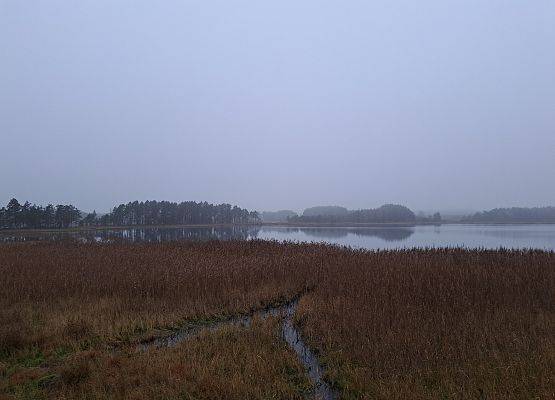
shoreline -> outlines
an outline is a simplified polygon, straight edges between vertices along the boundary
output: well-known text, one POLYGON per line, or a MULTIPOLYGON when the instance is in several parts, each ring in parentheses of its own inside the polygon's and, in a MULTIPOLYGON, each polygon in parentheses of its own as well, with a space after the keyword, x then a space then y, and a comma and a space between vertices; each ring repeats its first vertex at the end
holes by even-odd
POLYGON ((453 225, 484 225, 488 226, 535 225, 555 225, 555 222, 473 222, 445 221, 440 223, 426 222, 418 222, 412 223, 408 222, 372 223, 298 223, 276 222, 255 223, 241 224, 184 224, 154 225, 133 225, 111 226, 84 226, 64 228, 30 228, 8 229, 0 229, 0 234, 43 233, 65 233, 110 230, 147 229, 166 229, 209 228, 253 227, 299 228, 377 228, 400 227, 432 226, 453 225))

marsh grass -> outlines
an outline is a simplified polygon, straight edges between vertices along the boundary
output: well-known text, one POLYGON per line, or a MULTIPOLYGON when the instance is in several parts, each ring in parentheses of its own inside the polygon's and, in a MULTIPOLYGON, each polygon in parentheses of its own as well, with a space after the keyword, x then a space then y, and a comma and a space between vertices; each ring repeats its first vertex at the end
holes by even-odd
POLYGON ((344 398, 400 399, 409 398, 422 399, 467 398, 508 399, 553 398, 555 392, 555 254, 538 251, 476 250, 447 249, 443 250, 416 250, 363 253, 353 252, 348 257, 338 253, 328 274, 320 279, 315 290, 302 297, 295 321, 311 345, 318 350, 327 366, 327 376, 341 391, 344 398))
POLYGON ((74 356, 62 367, 60 383, 52 392, 61 398, 72 399, 103 399, 107 398, 122 399, 247 399, 300 399, 312 388, 296 358, 278 336, 278 320, 257 321, 250 327, 227 326, 216 332, 206 332, 193 340, 185 341, 175 347, 167 349, 151 349, 143 354, 133 352, 111 355, 101 352, 80 353, 74 356))
POLYGON ((3 245, 0 254, 0 281, 3 289, 0 295, 0 353, 33 345, 46 348, 92 341, 127 343, 139 336, 160 328, 172 329, 184 324, 224 318, 285 301, 303 290, 306 285, 308 273, 297 269, 302 259, 294 259, 291 249, 280 250, 276 244, 269 244, 268 251, 258 251, 255 243, 245 245, 238 241, 227 245, 212 242, 206 243, 143 245, 123 244, 101 245, 87 245, 71 243, 54 243, 23 245, 3 245))
POLYGON ((141 354, 131 350, 139 340, 159 336, 183 326, 202 324, 278 304, 310 289, 301 299, 294 320, 307 342, 319 355, 326 368, 326 378, 346 399, 545 398, 555 397, 555 253, 539 251, 441 249, 435 250, 361 251, 325 245, 248 241, 141 244, 118 243, 104 244, 56 243, 8 244, 0 246, 0 391, 6 398, 112 398, 131 399, 154 398, 298 398, 310 387, 297 360, 281 339, 274 318, 250 328, 231 327, 182 343, 174 349, 160 349, 141 354))
POLYGON ((153 348, 144 353, 130 350, 118 352, 108 352, 95 349, 80 351, 69 354, 63 361, 50 359, 48 367, 18 367, 9 377, 4 388, 6 393, 16 398, 97 399, 265 399, 301 399, 313 389, 294 354, 279 337, 279 321, 274 318, 262 321, 258 320, 248 327, 228 326, 214 332, 206 331, 195 339, 182 342, 175 347, 164 349, 153 348))

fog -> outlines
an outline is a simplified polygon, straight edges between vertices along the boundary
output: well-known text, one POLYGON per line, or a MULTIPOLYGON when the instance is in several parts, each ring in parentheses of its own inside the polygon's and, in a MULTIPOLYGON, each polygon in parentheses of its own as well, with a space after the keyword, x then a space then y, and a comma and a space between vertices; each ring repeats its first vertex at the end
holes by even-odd
POLYGON ((302 209, 312 205, 337 204, 353 209, 397 202, 415 209, 485 209, 500 206, 555 205, 555 4, 552 0, 388 1, 155 1, 36 1, 0 0, 0 204, 5 204, 12 197, 38 203, 72 203, 84 210, 108 211, 114 204, 135 200, 201 200, 236 204, 251 209, 302 209))

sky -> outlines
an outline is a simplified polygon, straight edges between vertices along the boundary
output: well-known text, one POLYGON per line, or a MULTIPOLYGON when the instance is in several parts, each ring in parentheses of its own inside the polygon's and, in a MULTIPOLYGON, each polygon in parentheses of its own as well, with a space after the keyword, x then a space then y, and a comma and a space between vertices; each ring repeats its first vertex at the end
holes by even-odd
POLYGON ((299 210, 309 206, 335 204, 354 209, 374 207, 386 203, 402 203, 415 210, 484 209, 505 206, 555 206, 555 2, 551 0, 425 0, 333 1, 127 0, 0 0, 0 205, 12 197, 42 204, 72 203, 83 210, 105 212, 121 202, 152 199, 178 201, 190 200, 229 203, 256 210, 288 209, 299 210))

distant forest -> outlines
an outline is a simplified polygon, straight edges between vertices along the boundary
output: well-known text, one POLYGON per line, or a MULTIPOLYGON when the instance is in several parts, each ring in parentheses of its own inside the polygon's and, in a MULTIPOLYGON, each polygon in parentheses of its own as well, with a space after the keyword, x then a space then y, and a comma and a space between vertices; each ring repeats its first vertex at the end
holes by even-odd
POLYGON ((285 222, 290 218, 298 215, 297 214, 297 213, 291 210, 279 210, 277 211, 263 211, 260 215, 262 221, 265 222, 285 222))
POLYGON ((293 216, 288 219, 289 222, 324 223, 377 223, 400 222, 416 222, 416 216, 410 209, 401 205, 387 204, 374 209, 348 210, 346 208, 335 206, 325 206, 313 207, 305 210, 302 216, 293 216))
POLYGON ((480 223, 555 223, 555 207, 538 207, 530 208, 514 207, 512 208, 498 208, 488 211, 479 212, 473 215, 462 218, 462 222, 480 223))
POLYGON ((165 201, 157 201, 133 202, 118 205, 110 213, 99 216, 94 212, 86 214, 82 212, 72 205, 52 205, 42 206, 26 202, 22 205, 15 199, 11 199, 6 207, 0 208, 0 228, 6 229, 39 228, 65 228, 79 226, 111 226, 134 225, 209 224, 230 224, 259 222, 258 213, 227 204, 212 205, 206 202, 197 202, 191 201, 178 203, 165 201))
MULTIPOLYGON (((110 213, 99 215, 95 212, 84 213, 72 205, 52 205, 42 206, 26 202, 22 204, 14 198, 4 207, 0 208, 0 229, 21 229, 64 228, 82 226, 129 226, 162 225, 240 224, 268 222, 311 223, 441 223, 442 219, 439 213, 428 216, 417 216, 408 208, 401 205, 387 204, 374 209, 349 210, 338 206, 322 206, 307 208, 301 216, 290 210, 258 213, 227 204, 216 205, 205 202, 188 201, 179 203, 164 201, 131 202, 114 207, 110 213)), ((498 208, 464 217, 456 222, 473 223, 555 223, 555 207, 515 208, 498 208)))
POLYGON ((345 216, 349 214, 349 210, 347 208, 340 206, 316 206, 305 209, 303 213, 303 217, 309 217, 328 216, 341 217, 345 216))

